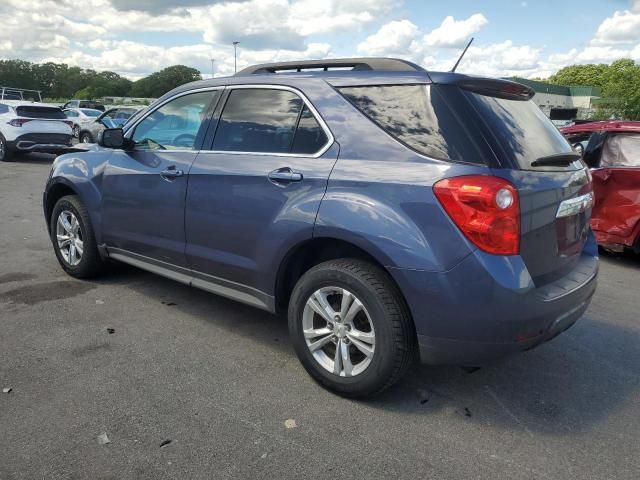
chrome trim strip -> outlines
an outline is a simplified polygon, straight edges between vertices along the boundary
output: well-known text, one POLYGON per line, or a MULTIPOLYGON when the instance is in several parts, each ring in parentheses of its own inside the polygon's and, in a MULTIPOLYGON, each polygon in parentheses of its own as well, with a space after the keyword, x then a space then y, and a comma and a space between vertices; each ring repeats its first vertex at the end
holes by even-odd
MULTIPOLYGON (((327 124, 314 106, 305 94, 301 91, 293 87, 282 85, 260 84, 241 84, 239 85, 233 85, 201 88, 188 91, 182 92, 164 101, 156 106, 133 124, 124 132, 125 136, 143 120, 162 106, 171 101, 182 96, 203 91, 227 89, 229 90, 242 89, 263 89, 284 90, 289 91, 299 96, 312 113, 314 117, 323 130, 328 139, 326 144, 317 152, 313 154, 280 153, 264 152, 225 151, 213 150, 199 150, 197 153, 238 155, 275 156, 286 157, 309 158, 320 158, 334 144, 335 139, 327 124)), ((162 150, 161 153, 181 152, 190 151, 188 150, 162 150)))
POLYGON ((193 287, 197 288, 243 303, 274 313, 275 309, 275 301, 271 296, 255 288, 189 269, 122 249, 113 247, 105 247, 108 257, 193 287))
POLYGON ((556 218, 563 218, 578 214, 592 207, 594 203, 594 197, 592 192, 562 201, 559 206, 556 214, 556 218))
POLYGON ((36 149, 54 149, 59 150, 63 149, 70 148, 70 145, 64 144, 42 144, 34 143, 30 141, 20 141, 16 143, 16 148, 22 151, 30 151, 36 149), (28 146, 21 146, 24 144, 31 144, 28 146))

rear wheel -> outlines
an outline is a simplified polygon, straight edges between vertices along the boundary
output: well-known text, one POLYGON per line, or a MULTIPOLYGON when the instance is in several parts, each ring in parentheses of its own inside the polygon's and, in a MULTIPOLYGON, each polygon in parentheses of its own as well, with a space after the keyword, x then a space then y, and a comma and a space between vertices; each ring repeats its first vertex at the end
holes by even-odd
POLYGON ((6 141, 4 137, 0 134, 0 161, 8 162, 12 160, 13 158, 14 153, 10 150, 6 141))
POLYGON ((362 397, 377 394, 394 384, 405 372, 415 357, 415 337, 412 323, 403 299, 386 272, 370 263, 354 259, 340 259, 326 262, 312 268, 301 277, 293 291, 289 308, 289 330, 296 353, 308 373, 323 386, 341 395, 349 397, 362 397))
POLYGON ((73 127, 72 134, 73 132, 73 137, 77 138, 79 137, 80 127, 78 125, 74 125, 73 127))
POLYGON ((50 221, 51 238, 56 255, 61 266, 70 275, 77 278, 88 278, 96 276, 103 271, 105 264, 99 254, 88 211, 76 195, 71 195, 60 198, 54 207, 50 221))
POLYGON ((82 143, 94 143, 91 134, 87 132, 82 132, 81 134, 80 132, 79 142, 82 143))

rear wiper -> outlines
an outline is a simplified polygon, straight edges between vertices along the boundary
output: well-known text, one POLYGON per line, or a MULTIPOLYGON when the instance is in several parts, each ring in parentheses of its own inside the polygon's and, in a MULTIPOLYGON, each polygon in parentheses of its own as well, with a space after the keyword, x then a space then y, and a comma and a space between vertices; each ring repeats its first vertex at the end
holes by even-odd
POLYGON ((532 162, 531 165, 532 167, 545 166, 567 166, 576 161, 582 159, 581 155, 575 152, 565 152, 541 157, 532 162))

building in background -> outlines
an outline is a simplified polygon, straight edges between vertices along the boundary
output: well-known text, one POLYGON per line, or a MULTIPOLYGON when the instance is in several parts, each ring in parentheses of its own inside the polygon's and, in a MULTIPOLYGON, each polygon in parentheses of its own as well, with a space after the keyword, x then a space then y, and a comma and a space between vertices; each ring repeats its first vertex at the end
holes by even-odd
POLYGON ((511 77, 510 80, 529 86, 536 92, 532 99, 547 116, 557 124, 563 124, 576 119, 583 120, 594 118, 597 100, 600 99, 601 93, 599 87, 587 86, 569 86, 557 85, 544 82, 526 79, 518 77, 511 77))

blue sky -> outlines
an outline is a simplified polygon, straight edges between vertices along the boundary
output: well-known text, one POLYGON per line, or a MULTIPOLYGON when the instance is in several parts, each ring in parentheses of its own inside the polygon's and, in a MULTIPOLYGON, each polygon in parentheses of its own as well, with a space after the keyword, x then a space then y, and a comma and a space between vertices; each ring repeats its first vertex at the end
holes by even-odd
POLYGON ((33 61, 56 61, 99 70, 112 70, 134 79, 169 65, 179 63, 195 67, 210 76, 213 57, 215 75, 233 74, 233 40, 241 41, 237 66, 266 61, 347 56, 396 56, 412 60, 430 69, 449 69, 469 36, 474 36, 476 41, 459 69, 465 72, 488 75, 547 76, 563 66, 574 63, 609 62, 624 56, 640 60, 640 0, 540 0, 490 1, 454 0, 445 1, 385 0, 83 0, 81 10, 76 0, 3 0, 0 6, 3 27, 0 31, 0 58, 18 58, 33 61))

